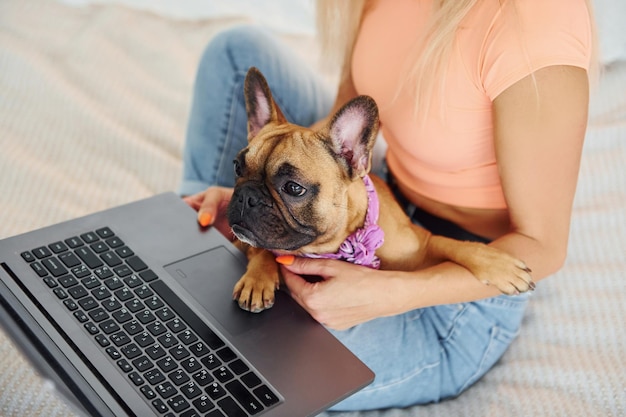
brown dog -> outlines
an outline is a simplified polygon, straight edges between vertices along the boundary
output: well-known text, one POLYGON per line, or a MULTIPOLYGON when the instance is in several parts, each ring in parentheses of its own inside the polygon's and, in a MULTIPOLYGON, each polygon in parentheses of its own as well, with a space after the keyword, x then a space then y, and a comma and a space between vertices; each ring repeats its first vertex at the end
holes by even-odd
POLYGON ((336 258, 361 261, 367 258, 377 267, 390 270, 415 270, 446 260, 452 261, 467 268, 480 282, 496 286, 502 293, 511 294, 535 288, 525 263, 495 248, 474 242, 463 242, 435 235, 413 224, 397 202, 384 181, 374 176, 368 177, 372 151, 378 128, 378 111, 375 102, 367 96, 356 97, 341 108, 323 129, 316 131, 288 123, 273 99, 266 81, 257 68, 251 68, 246 77, 244 91, 248 116, 248 145, 237 156, 234 162, 236 181, 233 197, 228 208, 228 219, 233 231, 249 260, 247 271, 235 286, 233 295, 243 309, 255 312, 271 307, 280 278, 275 256, 285 254, 317 257, 321 254, 337 254, 350 241, 348 252, 359 252, 356 256, 329 255, 336 258), (370 224, 370 217, 378 208, 380 212, 378 226, 370 224), (371 193, 371 182, 375 188, 375 194, 371 193), (378 227, 384 232, 384 242, 378 227), (378 198, 379 207, 373 201, 378 198))

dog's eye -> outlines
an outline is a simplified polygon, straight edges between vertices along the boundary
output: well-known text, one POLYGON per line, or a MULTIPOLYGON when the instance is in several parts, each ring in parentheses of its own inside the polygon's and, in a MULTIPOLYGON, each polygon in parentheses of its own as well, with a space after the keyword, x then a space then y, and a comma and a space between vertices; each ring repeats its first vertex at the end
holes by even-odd
POLYGON ((241 165, 238 159, 236 159, 233 161, 234 169, 234 173, 236 177, 240 177, 242 174, 242 170, 241 165))
POLYGON ((282 190, 287 194, 294 197, 300 197, 304 195, 307 191, 304 187, 292 181, 290 181, 283 185, 282 190))

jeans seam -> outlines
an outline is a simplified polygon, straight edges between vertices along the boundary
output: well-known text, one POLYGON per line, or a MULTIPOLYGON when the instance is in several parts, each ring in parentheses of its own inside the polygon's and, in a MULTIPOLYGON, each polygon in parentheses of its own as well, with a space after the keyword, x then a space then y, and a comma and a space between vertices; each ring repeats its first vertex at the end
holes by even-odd
POLYGON ((416 376, 429 369, 435 368, 440 365, 441 361, 437 361, 421 367, 417 370, 411 373, 400 378, 397 378, 380 385, 373 384, 372 386, 363 388, 360 392, 373 392, 391 388, 396 385, 401 384, 410 379, 416 376))

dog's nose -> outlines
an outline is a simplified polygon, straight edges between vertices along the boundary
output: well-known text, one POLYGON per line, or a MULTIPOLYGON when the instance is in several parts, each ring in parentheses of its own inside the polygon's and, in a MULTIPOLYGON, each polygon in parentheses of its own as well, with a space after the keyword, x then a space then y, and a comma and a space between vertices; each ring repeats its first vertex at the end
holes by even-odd
POLYGON ((260 200, 257 196, 253 195, 248 195, 245 202, 246 203, 246 207, 251 208, 255 207, 258 205, 259 205, 260 200))

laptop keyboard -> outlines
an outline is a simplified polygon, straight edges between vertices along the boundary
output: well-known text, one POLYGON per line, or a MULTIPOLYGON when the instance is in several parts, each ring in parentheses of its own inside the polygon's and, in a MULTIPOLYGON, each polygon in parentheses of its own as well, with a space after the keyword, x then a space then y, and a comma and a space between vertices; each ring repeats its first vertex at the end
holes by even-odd
POLYGON ((22 257, 112 361, 157 413, 164 416, 246 417, 260 414, 280 401, 276 393, 215 333, 107 226, 96 230, 21 253, 22 257))

